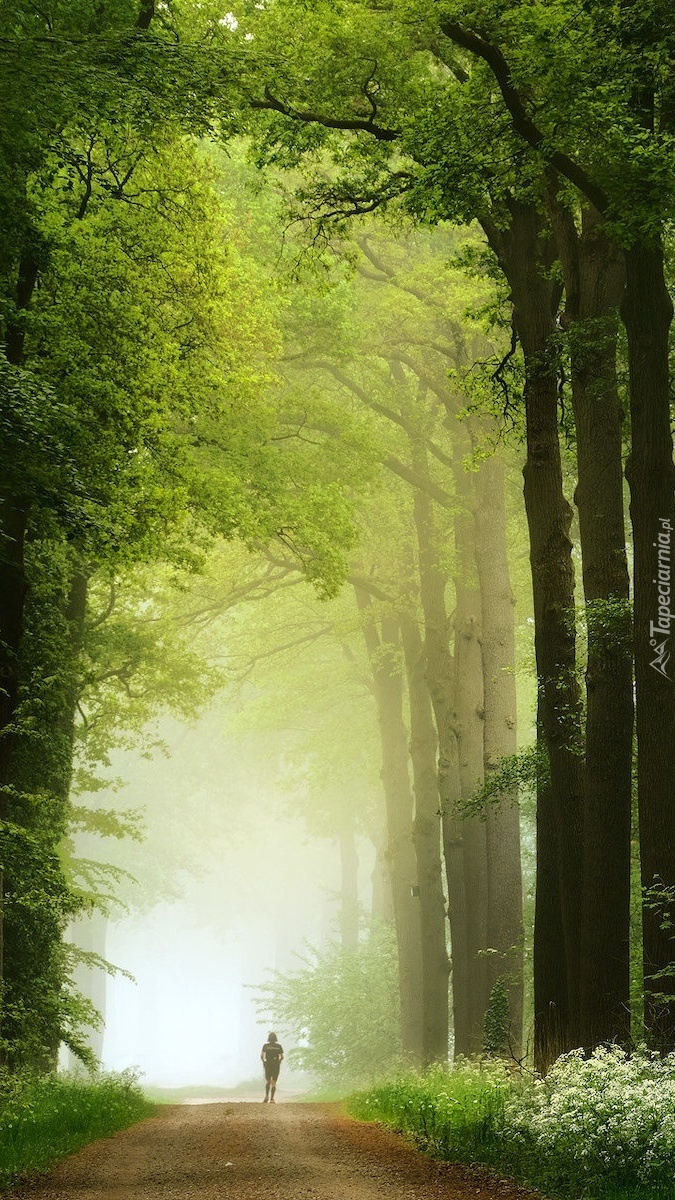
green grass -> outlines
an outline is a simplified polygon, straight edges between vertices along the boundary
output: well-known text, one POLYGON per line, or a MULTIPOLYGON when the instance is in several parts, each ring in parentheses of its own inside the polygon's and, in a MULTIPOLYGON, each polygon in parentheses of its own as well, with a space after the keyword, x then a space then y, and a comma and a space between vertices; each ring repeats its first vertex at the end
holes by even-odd
POLYGON ((48 1077, 31 1080, 0 1080, 0 1185, 3 1189, 45 1171, 57 1160, 94 1140, 126 1127, 153 1112, 155 1108, 144 1096, 132 1076, 123 1075, 88 1078, 72 1077, 48 1077))
POLYGON ((410 1135, 417 1144, 440 1158, 468 1163, 479 1162, 497 1166, 500 1156, 500 1134, 503 1127, 504 1102, 510 1091, 510 1082, 505 1072, 468 1066, 450 1071, 434 1068, 423 1075, 407 1074, 350 1097, 347 1103, 350 1113, 361 1120, 374 1120, 410 1135))
POLYGON ((496 1064, 465 1064, 450 1071, 435 1068, 423 1075, 407 1074, 349 1098, 349 1111, 359 1119, 374 1120, 411 1136, 417 1144, 437 1157, 452 1161, 482 1163, 541 1190, 546 1196, 563 1200, 675 1200, 675 1055, 663 1060, 647 1054, 626 1055, 610 1047, 585 1060, 580 1053, 559 1059, 545 1081, 512 1075, 496 1064))

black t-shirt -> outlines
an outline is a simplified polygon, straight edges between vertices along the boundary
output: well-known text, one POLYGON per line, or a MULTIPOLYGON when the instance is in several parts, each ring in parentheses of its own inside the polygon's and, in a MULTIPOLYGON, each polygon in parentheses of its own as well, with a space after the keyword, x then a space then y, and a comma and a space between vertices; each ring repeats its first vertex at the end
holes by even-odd
POLYGON ((276 1066, 280 1064, 283 1053, 283 1048, 279 1042, 267 1042, 263 1046, 262 1053, 263 1060, 266 1066, 276 1066))

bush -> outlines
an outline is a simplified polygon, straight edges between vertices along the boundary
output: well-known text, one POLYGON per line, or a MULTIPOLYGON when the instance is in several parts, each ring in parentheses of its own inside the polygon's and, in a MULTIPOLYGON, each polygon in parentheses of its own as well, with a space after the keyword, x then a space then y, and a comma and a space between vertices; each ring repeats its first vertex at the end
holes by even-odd
POLYGON ((484 1163, 544 1190, 548 1195, 583 1200, 675 1200, 675 1053, 663 1059, 644 1051, 630 1055, 616 1047, 605 1047, 586 1059, 579 1050, 557 1060, 545 1079, 510 1077, 505 1067, 494 1062, 459 1065, 449 1072, 436 1068, 422 1076, 407 1075, 351 1099, 350 1110, 361 1119, 374 1119, 407 1133, 440 1158, 484 1163))
POLYGON ((289 1055, 289 1063, 309 1072, 322 1084, 343 1092, 357 1086, 363 1086, 384 1073, 396 1069, 401 1060, 400 1027, 396 947, 393 932, 385 926, 375 930, 352 951, 335 944, 322 953, 314 951, 302 969, 288 973, 276 972, 270 982, 256 989, 259 1011, 270 1019, 270 1027, 277 1027, 298 1042, 289 1055))
POLYGON ((50 1076, 32 1079, 10 1077, 0 1081, 0 1184, 4 1187, 48 1169, 56 1160, 98 1138, 124 1128, 152 1112, 154 1107, 145 1099, 133 1075, 125 1073, 95 1078, 50 1076))
POLYGON ((583 1196, 616 1196, 675 1197, 675 1053, 663 1059, 647 1050, 630 1055, 618 1047, 602 1047, 587 1059, 580 1050, 558 1058, 545 1079, 537 1079, 531 1087, 508 1100, 505 1110, 506 1127, 517 1159, 519 1149, 525 1160, 551 1164, 550 1178, 560 1187, 583 1196))
POLYGON ((466 1062, 450 1070, 436 1065, 423 1074, 407 1074, 351 1098, 348 1105, 353 1115, 363 1119, 378 1120, 412 1136, 418 1143, 440 1157, 465 1162, 479 1161, 490 1163, 498 1158, 498 1137, 503 1125, 504 1108, 512 1084, 504 1066, 496 1062, 480 1064, 466 1062))

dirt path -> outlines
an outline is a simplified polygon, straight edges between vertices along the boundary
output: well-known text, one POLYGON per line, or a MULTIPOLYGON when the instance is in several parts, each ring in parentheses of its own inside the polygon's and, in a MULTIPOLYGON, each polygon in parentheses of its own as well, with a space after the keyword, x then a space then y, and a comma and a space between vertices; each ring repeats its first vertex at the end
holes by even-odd
POLYGON ((27 1200, 477 1200, 534 1200, 536 1194, 478 1170, 434 1162, 415 1150, 402 1139, 371 1124, 359 1124, 340 1114, 338 1106, 309 1104, 266 1105, 243 1102, 162 1108, 158 1115, 112 1137, 94 1143, 57 1166, 49 1175, 14 1194, 27 1200))

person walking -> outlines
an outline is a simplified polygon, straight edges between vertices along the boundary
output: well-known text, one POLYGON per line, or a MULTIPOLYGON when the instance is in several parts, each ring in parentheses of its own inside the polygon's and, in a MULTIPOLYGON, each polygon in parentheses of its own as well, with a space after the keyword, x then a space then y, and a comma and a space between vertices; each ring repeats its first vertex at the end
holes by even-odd
POLYGON ((264 1069, 266 1086, 264 1103, 275 1103, 275 1094, 281 1063, 284 1057, 283 1048, 279 1042, 276 1033, 269 1031, 267 1040, 263 1046, 260 1054, 264 1069))

